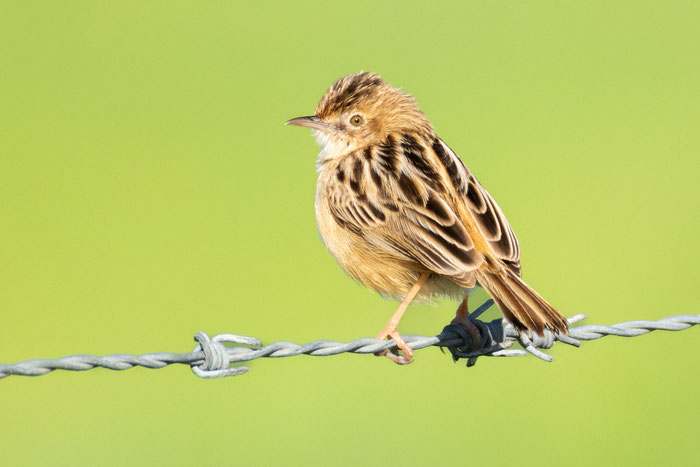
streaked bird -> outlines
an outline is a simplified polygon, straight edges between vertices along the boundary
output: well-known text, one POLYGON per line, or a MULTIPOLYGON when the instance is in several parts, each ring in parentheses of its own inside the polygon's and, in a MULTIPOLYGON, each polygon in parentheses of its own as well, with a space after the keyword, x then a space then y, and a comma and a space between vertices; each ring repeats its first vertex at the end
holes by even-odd
POLYGON ((413 300, 429 301, 440 296, 462 299, 453 322, 464 325, 478 338, 478 333, 468 318, 468 295, 479 284, 490 294, 507 320, 520 331, 531 331, 540 335, 546 330, 567 334, 567 320, 521 279, 520 249, 516 236, 499 206, 455 153, 441 140, 413 97, 388 84, 376 74, 363 72, 342 77, 334 83, 319 102, 314 115, 290 119, 286 124, 311 128, 321 148, 317 164, 318 177, 315 206, 318 229, 327 249, 345 271, 357 281, 387 297, 402 301, 377 339, 393 338, 399 350, 384 354, 401 364, 410 363, 413 353, 396 329, 404 312, 413 300))

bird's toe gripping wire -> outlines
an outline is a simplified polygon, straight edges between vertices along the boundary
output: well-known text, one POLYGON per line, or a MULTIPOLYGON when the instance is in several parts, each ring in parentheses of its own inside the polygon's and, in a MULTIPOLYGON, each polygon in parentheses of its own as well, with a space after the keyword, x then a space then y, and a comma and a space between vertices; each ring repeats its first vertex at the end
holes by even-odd
POLYGON ((383 340, 388 338, 392 339, 396 345, 390 348, 375 353, 376 356, 385 356, 389 358, 397 364, 405 365, 411 363, 413 360, 413 351, 404 340, 396 329, 390 330, 388 326, 376 336, 376 339, 383 340), (403 353, 402 354, 398 352, 399 350, 403 353))

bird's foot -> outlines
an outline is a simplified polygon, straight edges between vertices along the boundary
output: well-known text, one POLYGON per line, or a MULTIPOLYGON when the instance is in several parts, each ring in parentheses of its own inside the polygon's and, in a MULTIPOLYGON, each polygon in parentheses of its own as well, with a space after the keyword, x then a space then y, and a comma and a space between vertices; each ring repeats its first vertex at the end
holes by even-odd
POLYGON ((396 346, 379 352, 374 353, 377 356, 386 356, 396 363, 402 365, 410 364, 413 360, 413 351, 403 339, 395 327, 393 329, 387 326, 376 337, 376 339, 383 340, 388 338, 393 339, 396 346), (398 352, 401 350, 402 354, 398 352))

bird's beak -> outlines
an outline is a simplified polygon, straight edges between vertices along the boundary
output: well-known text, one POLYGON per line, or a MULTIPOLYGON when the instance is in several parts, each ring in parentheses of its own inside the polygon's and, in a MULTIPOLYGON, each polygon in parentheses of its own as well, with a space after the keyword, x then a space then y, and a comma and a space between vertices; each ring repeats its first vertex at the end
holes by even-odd
POLYGON ((337 128, 329 124, 322 121, 319 117, 314 115, 315 116, 307 116, 294 118, 285 122, 285 125, 291 125, 304 127, 308 127, 313 129, 322 130, 333 130, 337 131, 337 128))

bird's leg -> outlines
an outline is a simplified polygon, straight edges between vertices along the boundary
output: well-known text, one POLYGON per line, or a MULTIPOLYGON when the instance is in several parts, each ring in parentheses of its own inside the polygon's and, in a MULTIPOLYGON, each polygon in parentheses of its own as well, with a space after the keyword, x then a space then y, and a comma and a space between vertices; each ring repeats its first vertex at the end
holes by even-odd
POLYGON ((383 330, 377 334, 376 339, 386 339, 387 337, 393 339, 397 346, 403 353, 403 355, 393 352, 388 352, 386 350, 374 354, 380 356, 385 355, 398 364, 409 364, 412 360, 413 354, 412 350, 401 337, 397 329, 400 320, 405 311, 417 294, 430 275, 430 272, 423 272, 419 278, 409 291, 388 322, 383 330))
POLYGON ((481 340, 481 336, 479 330, 473 322, 469 320, 468 301, 469 296, 467 292, 458 308, 455 317, 450 324, 460 324, 471 334, 475 344, 479 344, 481 340))

